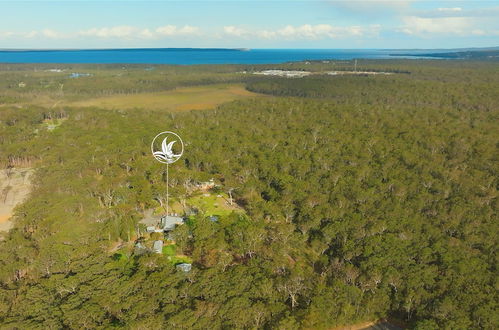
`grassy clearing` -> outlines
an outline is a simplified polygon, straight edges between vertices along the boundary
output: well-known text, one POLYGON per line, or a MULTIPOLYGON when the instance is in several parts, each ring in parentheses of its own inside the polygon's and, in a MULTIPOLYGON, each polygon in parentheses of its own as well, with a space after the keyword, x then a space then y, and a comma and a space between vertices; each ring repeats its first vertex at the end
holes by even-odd
MULTIPOLYGON (((241 212, 245 212, 233 202, 232 207, 229 203, 229 196, 225 193, 207 193, 209 192, 201 193, 199 192, 186 199, 186 204, 189 209, 197 209, 202 214, 209 216, 214 215, 225 216, 230 214, 234 211, 241 212)), ((186 210, 184 210, 181 203, 175 200, 173 195, 170 200, 170 206, 169 210, 171 213, 184 214, 186 210)), ((153 216, 159 216, 165 214, 165 209, 158 205, 153 211, 153 216)))
POLYGON ((187 204, 197 209, 202 213, 208 216, 214 215, 225 216, 230 214, 234 211, 243 211, 234 204, 231 206, 228 202, 229 198, 225 193, 217 194, 210 194, 206 193, 204 194, 197 195, 188 199, 187 204))
POLYGON ((175 244, 171 244, 163 247, 163 255, 167 256, 168 259, 172 264, 176 265, 182 263, 191 263, 193 262, 192 258, 189 257, 184 255, 178 254, 177 256, 176 248, 177 248, 175 244))
POLYGON ((126 95, 118 95, 106 97, 95 98, 87 100, 71 102, 65 101, 64 105, 72 106, 91 107, 97 107, 107 109, 145 109, 182 111, 187 110, 197 110, 214 108, 220 104, 234 100, 252 97, 260 97, 263 95, 247 91, 242 84, 219 84, 214 85, 187 87, 179 88, 170 91, 149 93, 145 93, 126 95))
POLYGON ((162 251, 164 255, 171 256, 175 256, 176 254, 176 245, 174 244, 169 244, 171 245, 167 245, 163 246, 163 250, 162 251))
POLYGON ((183 263, 192 263, 193 261, 193 259, 187 256, 179 255, 175 256, 168 256, 168 260, 175 265, 183 263))

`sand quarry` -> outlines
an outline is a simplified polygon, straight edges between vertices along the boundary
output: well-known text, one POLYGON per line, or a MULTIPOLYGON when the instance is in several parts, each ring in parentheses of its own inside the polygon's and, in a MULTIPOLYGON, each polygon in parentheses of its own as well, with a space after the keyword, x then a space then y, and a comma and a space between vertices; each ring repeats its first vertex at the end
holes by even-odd
POLYGON ((12 168, 8 169, 0 169, 0 231, 8 231, 12 226, 11 216, 16 205, 17 205, 25 200, 29 193, 31 188, 31 177, 33 173, 33 169, 17 169, 12 168))

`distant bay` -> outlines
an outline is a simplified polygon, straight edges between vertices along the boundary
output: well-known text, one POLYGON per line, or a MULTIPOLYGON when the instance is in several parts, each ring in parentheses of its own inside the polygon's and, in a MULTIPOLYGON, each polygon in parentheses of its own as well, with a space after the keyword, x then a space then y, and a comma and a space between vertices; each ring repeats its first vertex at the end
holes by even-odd
POLYGON ((421 58, 421 54, 427 53, 429 50, 387 50, 367 49, 359 50, 337 49, 210 49, 188 48, 147 48, 143 49, 93 49, 71 50, 0 50, 0 63, 108 63, 163 64, 192 65, 197 64, 251 64, 280 63, 311 60, 340 60, 363 59, 384 59, 391 58, 395 55, 399 58, 421 58))

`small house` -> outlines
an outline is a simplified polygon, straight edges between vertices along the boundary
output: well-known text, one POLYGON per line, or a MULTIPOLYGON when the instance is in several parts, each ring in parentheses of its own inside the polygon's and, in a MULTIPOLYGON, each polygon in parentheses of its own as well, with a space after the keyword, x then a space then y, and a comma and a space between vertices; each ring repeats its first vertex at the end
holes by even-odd
POLYGON ((153 250, 155 253, 162 254, 163 245, 163 241, 159 240, 155 241, 154 240, 153 246, 153 250))
POLYGON ((180 225, 184 223, 184 219, 180 217, 176 216, 167 216, 169 215, 161 217, 160 222, 160 227, 166 232, 175 229, 176 225, 180 225))
POLYGON ((140 242, 136 242, 138 243, 135 245, 134 253, 137 255, 141 255, 147 252, 147 248, 140 242))
POLYGON ((156 230, 155 226, 147 226, 146 230, 148 234, 149 233, 152 233, 156 231, 156 230))
POLYGON ((181 263, 176 265, 176 269, 184 272, 188 272, 191 271, 192 267, 192 264, 188 263, 181 263))

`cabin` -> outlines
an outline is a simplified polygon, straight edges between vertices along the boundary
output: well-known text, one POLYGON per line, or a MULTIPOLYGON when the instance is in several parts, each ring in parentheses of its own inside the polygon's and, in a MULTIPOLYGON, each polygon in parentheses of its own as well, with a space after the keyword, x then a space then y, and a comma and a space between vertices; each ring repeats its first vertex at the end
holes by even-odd
POLYGON ((167 232, 175 229, 176 225, 179 225, 184 224, 184 220, 182 217, 165 215, 167 216, 162 216, 160 220, 160 226, 164 232, 167 232))
POLYGON ((192 267, 192 264, 188 263, 181 263, 176 265, 176 269, 184 272, 188 272, 191 271, 192 267))
POLYGON ((153 252, 160 254, 162 254, 163 245, 163 241, 159 240, 155 241, 154 240, 153 247, 153 252))
POLYGON ((25 88, 26 87, 26 83, 22 82, 19 82, 18 87, 21 88, 25 88))
POLYGON ((145 254, 148 250, 141 242, 137 242, 136 246, 135 244, 134 254, 139 255, 145 254))

